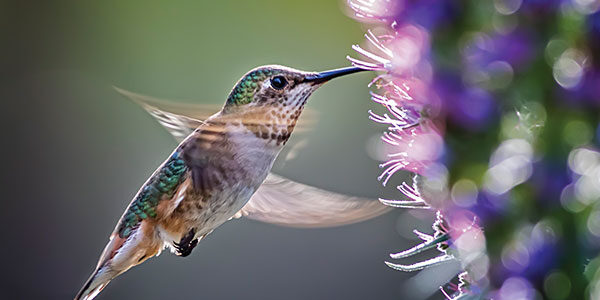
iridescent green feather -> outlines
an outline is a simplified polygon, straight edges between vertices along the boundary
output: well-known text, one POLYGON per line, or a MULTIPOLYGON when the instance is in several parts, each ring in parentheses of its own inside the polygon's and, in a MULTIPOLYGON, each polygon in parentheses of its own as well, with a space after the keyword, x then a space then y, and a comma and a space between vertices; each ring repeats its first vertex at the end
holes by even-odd
POLYGON ((142 220, 149 218, 155 218, 157 214, 156 208, 162 198, 172 198, 178 187, 185 179, 187 168, 179 152, 175 152, 161 168, 149 181, 140 192, 128 208, 119 226, 118 233, 121 238, 125 238, 129 236, 134 228, 136 228, 142 220))
POLYGON ((226 105, 240 105, 247 104, 253 101, 254 95, 258 89, 258 84, 268 77, 272 75, 272 71, 266 70, 256 70, 251 72, 242 78, 234 88, 228 97, 226 105))

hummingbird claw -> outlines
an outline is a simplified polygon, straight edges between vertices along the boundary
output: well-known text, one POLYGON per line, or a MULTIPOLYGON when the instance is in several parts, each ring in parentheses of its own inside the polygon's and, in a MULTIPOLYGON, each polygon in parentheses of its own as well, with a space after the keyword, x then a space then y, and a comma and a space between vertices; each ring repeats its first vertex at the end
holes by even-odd
POLYGON ((191 229, 186 235, 182 237, 182 239, 178 242, 173 241, 173 244, 178 256, 185 257, 189 255, 198 243, 198 239, 195 238, 195 230, 191 229))

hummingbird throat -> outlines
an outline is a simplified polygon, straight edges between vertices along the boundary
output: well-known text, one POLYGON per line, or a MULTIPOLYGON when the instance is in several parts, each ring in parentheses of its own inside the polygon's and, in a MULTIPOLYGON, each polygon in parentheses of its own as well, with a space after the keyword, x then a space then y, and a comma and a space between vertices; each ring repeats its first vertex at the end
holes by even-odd
POLYGON ((303 110, 308 97, 312 94, 312 89, 306 89, 273 100, 263 106, 254 107, 242 113, 241 123, 245 128, 251 132, 258 138, 265 140, 266 143, 281 146, 285 145, 290 137, 303 110))

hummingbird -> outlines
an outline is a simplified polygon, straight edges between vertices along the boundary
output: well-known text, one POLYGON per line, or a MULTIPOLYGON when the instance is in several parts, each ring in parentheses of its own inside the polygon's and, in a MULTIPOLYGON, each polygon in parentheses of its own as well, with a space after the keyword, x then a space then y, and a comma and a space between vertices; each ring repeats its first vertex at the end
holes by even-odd
POLYGON ((201 240, 226 221, 244 216, 255 220, 287 226, 302 227, 322 227, 342 225, 369 219, 388 211, 388 207, 377 202, 331 192, 299 183, 271 173, 271 169, 278 155, 289 139, 310 95, 325 83, 334 78, 362 71, 354 66, 322 72, 307 72, 277 65, 267 65, 250 70, 234 86, 221 110, 203 120, 174 112, 161 101, 122 90, 117 90, 138 103, 160 122, 180 143, 142 186, 127 207, 111 235, 92 274, 74 300, 90 300, 96 297, 112 279, 150 258, 159 255, 165 247, 181 257, 187 257, 201 240))

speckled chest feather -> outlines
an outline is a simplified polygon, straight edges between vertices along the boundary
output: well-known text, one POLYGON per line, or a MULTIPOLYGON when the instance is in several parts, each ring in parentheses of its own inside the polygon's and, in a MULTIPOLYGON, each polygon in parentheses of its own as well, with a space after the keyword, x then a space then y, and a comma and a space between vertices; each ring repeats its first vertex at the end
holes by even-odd
POLYGON ((307 99, 310 95, 311 91, 307 90, 294 94, 288 94, 284 95, 278 94, 266 95, 257 97, 264 97, 263 102, 259 98, 259 104, 270 100, 270 103, 255 109, 250 109, 242 114, 241 120, 241 124, 258 138, 265 140, 265 142, 273 144, 277 146, 285 145, 290 137, 296 125, 307 99))

